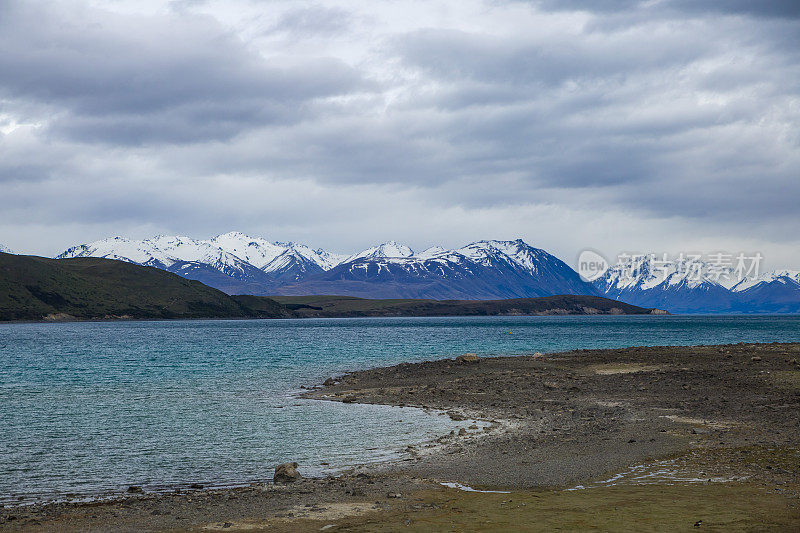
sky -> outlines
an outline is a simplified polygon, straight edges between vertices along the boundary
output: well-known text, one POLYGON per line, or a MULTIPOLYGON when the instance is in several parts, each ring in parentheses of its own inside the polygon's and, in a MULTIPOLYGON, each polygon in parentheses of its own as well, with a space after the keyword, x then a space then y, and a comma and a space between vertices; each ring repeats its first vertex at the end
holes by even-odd
POLYGON ((345 253, 394 239, 420 250, 432 245, 455 247, 480 239, 523 239, 572 263, 582 249, 591 248, 611 257, 621 252, 760 252, 770 268, 800 268, 800 2, 794 1, 704 0, 490 0, 422 1, 136 0, 76 1, 0 0, 0 243, 18 252, 52 256, 71 246, 118 234, 137 239, 165 233, 204 238, 235 230, 273 240, 294 241, 345 253))

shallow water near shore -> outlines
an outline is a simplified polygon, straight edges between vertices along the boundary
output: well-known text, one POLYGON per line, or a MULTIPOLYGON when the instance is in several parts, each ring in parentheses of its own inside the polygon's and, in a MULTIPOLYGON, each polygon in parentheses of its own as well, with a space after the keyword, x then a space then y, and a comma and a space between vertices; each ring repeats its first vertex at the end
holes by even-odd
POLYGON ((641 345, 673 345, 800 341, 800 317, 625 316, 621 317, 511 317, 128 322, 41 324, 0 324, 0 502, 59 497, 69 493, 88 495, 123 489, 130 484, 153 488, 190 484, 233 484, 269 478, 274 464, 295 459, 309 475, 357 463, 398 458, 402 447, 458 427, 450 418, 416 409, 300 400, 295 396, 301 385, 310 386, 347 371, 474 352, 483 356, 641 345))

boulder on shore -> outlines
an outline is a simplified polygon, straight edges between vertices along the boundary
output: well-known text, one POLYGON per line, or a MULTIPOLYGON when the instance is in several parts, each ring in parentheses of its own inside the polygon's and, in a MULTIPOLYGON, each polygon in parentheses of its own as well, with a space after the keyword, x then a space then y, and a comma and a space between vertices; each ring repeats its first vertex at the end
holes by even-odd
POLYGON ((467 353, 456 357, 455 361, 460 364, 471 364, 478 363, 480 360, 478 356, 474 353, 467 353))
POLYGON ((299 465, 296 461, 289 463, 284 463, 275 467, 275 472, 273 478, 273 482, 278 483, 282 483, 293 482, 299 479, 302 479, 302 476, 297 469, 299 465))

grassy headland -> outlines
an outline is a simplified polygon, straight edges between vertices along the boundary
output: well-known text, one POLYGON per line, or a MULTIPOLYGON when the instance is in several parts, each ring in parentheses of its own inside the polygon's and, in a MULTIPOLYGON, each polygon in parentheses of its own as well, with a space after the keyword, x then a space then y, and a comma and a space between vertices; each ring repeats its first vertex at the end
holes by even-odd
POLYGON ((159 269, 131 264, 126 262, 97 258, 54 259, 0 253, 0 320, 111 319, 115 318, 154 319, 183 318, 269 318, 291 316, 283 306, 267 298, 261 299, 257 310, 245 306, 225 293, 202 284, 159 269))

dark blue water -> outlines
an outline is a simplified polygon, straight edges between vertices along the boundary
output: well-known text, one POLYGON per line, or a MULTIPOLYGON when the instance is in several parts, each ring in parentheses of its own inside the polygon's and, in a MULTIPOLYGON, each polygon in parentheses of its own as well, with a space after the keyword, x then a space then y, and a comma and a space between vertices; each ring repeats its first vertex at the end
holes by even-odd
POLYGON ((530 317, 134 322, 42 324, 0 324, 0 501, 35 495, 51 498, 67 493, 92 494, 123 489, 130 483, 153 487, 199 482, 225 484, 267 479, 276 463, 296 459, 310 474, 338 466, 393 457, 406 445, 454 428, 449 418, 412 409, 298 400, 295 395, 301 385, 315 385, 331 375, 368 367, 452 356, 465 352, 492 355, 544 352, 577 348, 787 341, 800 341, 800 316, 756 317, 649 316, 643 317, 530 317))

